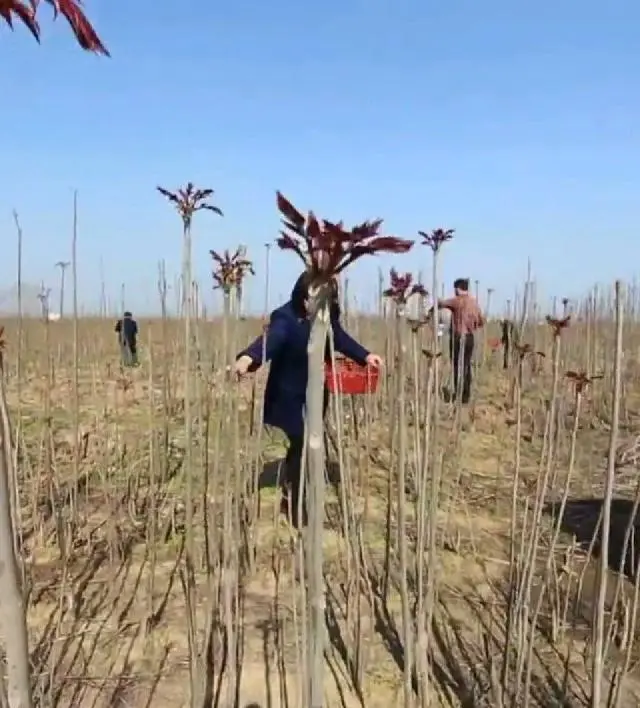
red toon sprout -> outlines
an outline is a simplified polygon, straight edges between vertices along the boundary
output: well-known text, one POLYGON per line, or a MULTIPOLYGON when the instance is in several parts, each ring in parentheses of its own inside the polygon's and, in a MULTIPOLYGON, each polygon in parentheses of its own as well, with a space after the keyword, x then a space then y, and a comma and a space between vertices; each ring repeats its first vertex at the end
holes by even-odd
POLYGON ((436 253, 440 250, 441 246, 452 239, 455 233, 455 229, 449 229, 437 228, 428 233, 421 231, 418 232, 422 239, 422 244, 428 246, 436 253))
POLYGON ((222 254, 210 249, 210 254, 216 266, 213 272, 213 278, 215 283, 214 288, 221 288, 225 293, 229 293, 233 287, 241 286, 243 281, 247 274, 255 275, 252 262, 243 256, 244 251, 243 247, 239 247, 232 255, 227 249, 222 254))
POLYGON ((203 189, 197 189, 192 182, 188 182, 185 187, 172 192, 160 186, 157 187, 158 192, 168 199, 174 206, 178 212, 183 222, 185 229, 190 228, 194 213, 203 210, 209 210, 223 217, 223 212, 219 208, 208 201, 214 193, 214 190, 209 188, 203 189))
POLYGON ((554 337, 560 337, 563 330, 570 326, 571 318, 571 314, 561 319, 554 318, 550 316, 546 316, 546 322, 550 327, 552 331, 554 337))
MULTIPOLYGON (((67 20, 81 48, 85 50, 106 56, 110 56, 108 51, 102 42, 91 24, 82 10, 82 0, 44 0, 53 7, 54 19, 60 14, 67 20)), ((41 33, 39 23, 36 16, 42 0, 0 0, 0 16, 12 29, 16 18, 23 23, 39 43, 41 33)))
POLYGON ((276 243, 282 250, 290 250, 297 254, 311 274, 313 281, 318 284, 324 284, 362 256, 384 252, 395 253, 409 252, 414 242, 396 237, 380 235, 383 220, 366 221, 350 229, 346 228, 342 222, 335 223, 319 219, 310 211, 306 217, 292 205, 281 193, 277 191, 277 205, 282 217, 283 229, 276 243))
POLYGON ((596 380, 603 379, 603 374, 592 375, 590 376, 584 371, 577 371, 570 370, 565 373, 565 377, 571 381, 574 384, 576 396, 583 393, 586 387, 596 380))
POLYGON ((396 305, 401 306, 405 305, 410 297, 414 295, 427 296, 427 292, 421 283, 413 284, 413 277, 411 273, 407 273, 403 275, 398 274, 396 270, 392 268, 390 272, 390 287, 383 292, 383 296, 392 299, 396 305))
POLYGON ((514 345, 520 359, 520 360, 524 360, 528 355, 534 355, 539 357, 546 358, 546 356, 544 352, 534 350, 531 344, 525 343, 521 345, 517 343, 514 345))

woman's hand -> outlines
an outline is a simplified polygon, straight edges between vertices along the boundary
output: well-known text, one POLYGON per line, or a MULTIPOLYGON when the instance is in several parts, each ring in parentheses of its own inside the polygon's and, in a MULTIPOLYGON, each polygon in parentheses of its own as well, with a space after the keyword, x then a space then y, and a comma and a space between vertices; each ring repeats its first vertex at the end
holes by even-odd
POLYGON ((367 356, 366 360, 366 364, 371 367, 378 369, 382 367, 384 363, 383 359, 379 355, 371 353, 367 356))
POLYGON ((239 379, 243 377, 247 374, 249 369, 253 362, 252 358, 247 355, 243 355, 237 359, 234 366, 234 370, 235 374, 239 379))

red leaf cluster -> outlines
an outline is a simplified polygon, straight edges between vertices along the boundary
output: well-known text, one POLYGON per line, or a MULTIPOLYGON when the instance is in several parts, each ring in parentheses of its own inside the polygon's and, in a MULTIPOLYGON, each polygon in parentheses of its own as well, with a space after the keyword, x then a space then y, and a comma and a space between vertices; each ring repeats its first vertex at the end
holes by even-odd
POLYGON ((521 345, 516 343, 514 346, 521 360, 523 360, 526 356, 535 354, 535 355, 543 358, 547 358, 544 352, 534 350, 531 344, 525 343, 521 345))
POLYGON ((210 204, 208 200, 214 193, 214 189, 197 189, 192 182, 188 182, 186 187, 179 189, 174 193, 158 185, 157 190, 164 196, 174 205, 181 217, 186 227, 190 226, 192 218, 195 212, 202 210, 209 210, 223 217, 223 212, 216 206, 210 204))
POLYGON ((428 246, 436 253, 438 252, 443 244, 449 241, 453 238, 455 231, 454 229, 449 229, 437 228, 428 233, 421 231, 418 232, 422 239, 422 244, 428 246))
POLYGON ((213 275, 214 283, 215 281, 214 289, 222 288, 227 294, 235 286, 241 285, 247 274, 255 275, 252 262, 245 257, 245 249, 240 247, 232 254, 226 249, 222 254, 210 249, 210 254, 215 264, 213 275))
MULTIPOLYGON (((108 51, 101 41, 93 27, 81 9, 81 0, 44 0, 53 7, 54 19, 61 13, 68 22, 80 46, 85 50, 106 56, 110 56, 108 51)), ((38 42, 40 41, 40 27, 36 16, 41 0, 0 0, 0 16, 13 29, 15 17, 26 26, 38 42)))
POLYGON ((569 315, 561 319, 557 319, 547 315, 546 320, 547 324, 551 327, 554 337, 558 337, 561 336, 562 331, 570 325, 571 315, 569 315))
POLYGON ((438 358, 442 356, 442 352, 439 351, 434 354, 432 351, 426 349, 422 349, 422 354, 430 361, 431 361, 438 358))
POLYGON ((565 377, 573 383, 575 387, 576 394, 581 394, 589 384, 596 380, 604 378, 602 374, 589 376, 585 371, 577 371, 570 370, 565 373, 565 377))
POLYGON ((422 327, 428 324, 432 321, 431 315, 427 315, 417 319, 408 318, 407 321, 411 329, 412 333, 416 334, 422 327))
POLYGON ((413 284, 413 277, 411 273, 406 273, 403 275, 398 274, 396 270, 392 268, 390 272, 390 287, 383 292, 383 296, 392 299, 396 305, 405 305, 411 296, 416 295, 427 296, 427 292, 421 284, 413 284))
POLYGON ((282 217, 283 229, 276 243, 281 249, 293 251, 301 258, 310 272, 314 281, 325 282, 342 271, 361 256, 383 252, 404 253, 411 249, 413 242, 395 237, 380 235, 382 220, 366 221, 350 229, 346 228, 342 222, 335 223, 319 219, 310 211, 306 217, 293 206, 281 193, 277 191, 277 205, 282 217))

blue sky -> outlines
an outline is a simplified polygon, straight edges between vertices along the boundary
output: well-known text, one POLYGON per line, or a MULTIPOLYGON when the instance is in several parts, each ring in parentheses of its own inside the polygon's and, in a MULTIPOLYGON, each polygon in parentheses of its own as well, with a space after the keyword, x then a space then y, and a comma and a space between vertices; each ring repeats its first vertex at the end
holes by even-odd
MULTIPOLYGON (((39 48, 23 29, 0 28, 0 89, 6 104, 0 116, 3 145, 0 179, 0 238, 4 244, 0 266, 0 287, 10 286, 15 277, 15 239, 10 211, 17 207, 24 225, 25 281, 57 283, 53 262, 69 258, 73 188, 80 190, 79 240, 80 298, 87 310, 98 306, 101 258, 110 296, 116 301, 124 281, 128 307, 142 312, 157 308, 156 265, 163 258, 172 274, 180 265, 180 222, 155 191, 156 184, 175 187, 189 180, 214 188, 224 219, 203 213, 194 226, 198 277, 208 287, 209 251, 246 242, 259 270, 251 286, 251 304, 260 310, 264 285, 264 243, 276 237, 278 222, 273 195, 278 187, 298 205, 330 218, 354 221, 381 216, 390 232, 407 237, 440 225, 458 229, 443 257, 442 274, 448 284, 454 276, 468 275, 506 299, 525 275, 527 257, 531 255, 541 294, 578 295, 594 282, 633 277, 640 268, 640 42, 640 5, 629 0, 519 3, 503 0, 432 2, 421 0, 326 0, 321 3, 239 0, 230 3, 87 0, 87 11, 113 56, 109 60, 82 53, 62 20, 51 22, 48 6, 42 9, 43 41, 39 48)), ((429 272, 429 253, 421 248, 404 258, 372 260, 355 268, 351 288, 364 302, 373 299, 377 265, 429 272)), ((299 266, 291 255, 273 252, 272 301, 286 294, 299 266)))

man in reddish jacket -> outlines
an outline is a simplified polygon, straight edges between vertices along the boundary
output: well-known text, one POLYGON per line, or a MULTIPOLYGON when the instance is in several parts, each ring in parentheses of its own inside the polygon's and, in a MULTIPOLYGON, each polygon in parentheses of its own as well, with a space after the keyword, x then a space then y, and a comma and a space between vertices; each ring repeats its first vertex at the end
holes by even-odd
POLYGON ((469 278, 459 278, 454 281, 454 297, 438 301, 438 308, 451 310, 450 349, 453 368, 454 390, 456 398, 461 394, 461 401, 464 405, 470 401, 472 378, 472 362, 475 340, 474 334, 476 330, 483 326, 485 321, 477 301, 469 292, 469 278), (459 390, 459 376, 462 370, 462 391, 459 390))

